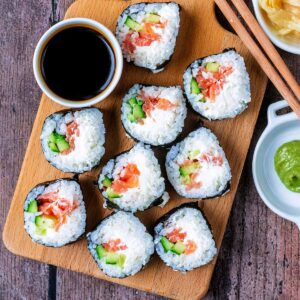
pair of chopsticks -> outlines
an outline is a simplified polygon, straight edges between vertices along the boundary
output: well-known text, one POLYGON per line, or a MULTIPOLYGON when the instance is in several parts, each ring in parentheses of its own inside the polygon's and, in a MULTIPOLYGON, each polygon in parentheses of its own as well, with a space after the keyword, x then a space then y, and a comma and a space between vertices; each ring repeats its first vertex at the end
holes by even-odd
POLYGON ((261 49, 256 42, 251 36, 227 1, 228 0, 214 0, 217 5, 222 12, 245 45, 274 85, 296 114, 300 117, 300 89, 299 85, 283 60, 269 39, 260 26, 243 0, 231 0, 234 6, 249 28, 250 29, 265 53, 261 49))

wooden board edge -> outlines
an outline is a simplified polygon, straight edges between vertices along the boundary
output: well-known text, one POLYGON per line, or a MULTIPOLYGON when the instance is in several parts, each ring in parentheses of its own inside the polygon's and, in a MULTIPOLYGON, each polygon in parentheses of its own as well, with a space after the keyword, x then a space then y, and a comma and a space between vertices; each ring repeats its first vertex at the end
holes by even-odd
MULTIPOLYGON (((24 169, 24 165, 27 158, 30 154, 28 145, 27 145, 25 153, 20 170, 15 189, 13 195, 11 199, 11 203, 9 209, 4 226, 3 233, 2 231, 2 236, 3 242, 6 248, 11 252, 16 255, 17 255, 24 257, 29 258, 31 257, 27 257, 16 251, 10 243, 10 240, 8 236, 8 231, 7 227, 12 214, 12 204, 15 200, 19 191, 21 183, 20 179, 23 175, 24 169)), ((39 126, 38 122, 38 118, 35 118, 31 131, 28 141, 32 140, 33 133, 39 126)), ((36 115, 37 116, 42 108, 42 104, 46 96, 46 95, 42 94, 39 106, 36 115)))
MULTIPOLYGON (((19 253, 13 246, 10 242, 7 230, 7 220, 11 218, 11 209, 10 207, 7 217, 2 235, 4 244, 7 249, 14 254, 22 256, 22 257, 32 259, 38 261, 38 260, 19 253)), ((21 184, 19 180, 23 173, 23 165, 28 155, 30 155, 27 147, 25 154, 23 162, 21 167, 21 171, 17 182, 14 194, 11 201, 15 201, 15 198, 18 193, 19 189, 19 185, 21 184)), ((196 295, 195 299, 200 299, 204 297, 209 289, 209 285, 206 285, 204 291, 196 295)), ((209 279, 208 283, 211 281, 212 275, 216 264, 217 258, 219 253, 218 253, 212 267, 208 273, 209 279)), ((227 218, 225 227, 220 236, 221 236, 220 240, 220 244, 218 248, 220 250, 224 235, 228 222, 229 218, 227 218)), ((236 37, 236 35, 228 31, 221 26, 217 20, 216 21, 221 28, 227 35, 230 34, 236 37)), ((169 297, 170 295, 162 293, 155 292, 150 290, 146 290, 147 292, 159 294, 160 295, 169 297)), ((257 123, 257 119, 261 108, 262 100, 260 106, 256 113, 255 120, 255 124, 257 123)), ((41 108, 44 95, 43 95, 38 109, 37 114, 38 115, 41 108)), ((134 285, 127 284, 125 285, 133 288, 141 290, 140 288, 134 285)), ((267 81, 269 80, 265 77, 263 89, 266 90, 267 81)), ((78 0, 71 5, 68 10, 72 8, 75 4, 85 0, 78 0)), ((33 131, 35 131, 36 123, 36 118, 30 136, 30 140, 33 131)), ((231 204, 230 210, 231 212, 233 202, 235 198, 236 194, 236 190, 235 189, 233 200, 231 204)), ((254 126, 251 133, 251 138, 252 138, 254 132, 255 126, 254 126)), ((104 281, 113 282, 109 279, 101 278, 101 280, 106 280, 104 281)), ((70 269, 75 272, 79 272, 81 271, 70 269)), ((249 153, 249 145, 248 147, 247 154, 249 153)), ((241 180, 239 175, 238 182, 241 180)), ((91 275, 94 277, 99 279, 98 277, 91 275)), ((117 284, 124 285, 118 282, 117 284)), ((245 162, 244 160, 243 167, 244 167, 245 162)), ((251 140, 250 140, 249 144, 250 146, 251 140)), ((58 266, 62 268, 64 267, 58 266)), ((44 262, 47 263, 47 261, 44 262)))

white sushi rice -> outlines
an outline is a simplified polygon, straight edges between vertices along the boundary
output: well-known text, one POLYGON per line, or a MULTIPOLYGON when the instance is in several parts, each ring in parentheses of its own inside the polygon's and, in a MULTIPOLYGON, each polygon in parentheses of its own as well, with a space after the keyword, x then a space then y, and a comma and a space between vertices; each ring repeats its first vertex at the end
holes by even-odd
POLYGON ((188 207, 182 207, 177 210, 168 217, 166 221, 158 224, 155 228, 155 237, 154 242, 156 251, 162 260, 169 266, 176 270, 183 271, 188 271, 206 264, 212 260, 217 253, 216 245, 211 231, 205 219, 199 209, 188 207), (183 253, 179 255, 171 251, 165 252, 160 240, 164 236, 176 228, 182 228, 182 232, 186 232, 186 236, 183 242, 184 243, 189 240, 194 241, 197 247, 195 252, 188 254, 183 253))
MULTIPOLYGON (((126 164, 132 163, 136 165, 140 173, 139 178, 139 186, 136 188, 130 188, 118 198, 110 199, 110 201, 117 205, 120 209, 133 212, 142 211, 150 207, 154 201, 160 198, 165 203, 169 200, 169 196, 167 192, 165 192, 165 181, 162 176, 159 163, 150 147, 142 143, 138 143, 129 151, 120 155, 114 159, 111 159, 103 168, 99 177, 98 184, 101 191, 103 187, 102 182, 105 175, 116 180, 126 164)), ((101 192, 105 198, 108 198, 106 191, 101 192)))
MULTIPOLYGON (((173 54, 180 25, 180 9, 178 4, 174 2, 170 2, 168 3, 139 3, 129 6, 119 17, 116 29, 116 36, 122 48, 124 58, 129 62, 133 62, 136 66, 148 68, 153 71, 160 71, 164 69, 161 65, 171 59, 172 54, 173 54), (124 24, 128 16, 140 23, 142 23, 148 13, 156 13, 161 17, 161 21, 166 23, 165 28, 159 28, 153 27, 154 32, 161 36, 160 40, 152 42, 150 46, 136 46, 136 50, 132 53, 126 53, 123 48, 122 45, 126 36, 130 32, 130 28, 124 24)), ((133 35, 139 35, 136 31, 133 35)))
POLYGON ((48 185, 40 185, 31 190, 26 199, 24 205, 24 225, 25 229, 33 241, 46 246, 59 247, 63 246, 78 239, 85 232, 86 218, 86 212, 81 189, 79 184, 73 180, 58 180, 48 185), (58 196, 62 198, 74 200, 78 201, 78 207, 71 212, 67 219, 66 223, 62 224, 57 231, 53 228, 47 228, 47 235, 41 235, 37 233, 37 227, 35 223, 35 218, 43 214, 40 212, 33 213, 27 212, 28 206, 32 200, 43 194, 54 192, 58 191, 58 196))
POLYGON ((185 100, 180 86, 167 87, 151 86, 144 86, 136 83, 128 92, 123 99, 121 110, 121 120, 126 131, 134 138, 145 143, 150 144, 155 146, 168 144, 174 141, 181 132, 184 126, 184 122, 187 112, 185 100), (142 89, 146 96, 165 99, 177 106, 168 110, 162 110, 157 108, 151 111, 151 117, 147 116, 143 121, 143 124, 128 121, 128 115, 131 111, 130 105, 128 104, 128 100, 132 97, 136 97, 141 89, 142 89))
MULTIPOLYGON (((250 84, 250 80, 245 65, 243 57, 233 50, 230 50, 223 53, 209 56, 205 58, 194 61, 186 70, 183 77, 184 89, 187 97, 194 110, 206 118, 212 120, 228 118, 232 118, 244 111, 247 107, 249 102, 251 101, 250 84), (217 62, 222 66, 230 66, 233 68, 233 72, 226 77, 225 83, 221 93, 217 96, 213 102, 208 99, 204 102, 199 101, 204 97, 201 93, 197 95, 191 93, 191 86, 190 86, 192 78, 197 76, 200 67, 205 65, 209 62, 217 62)), ((207 73, 203 72, 203 76, 209 76, 207 73)))
POLYGON ((148 262, 151 256, 154 252, 153 238, 146 230, 145 226, 139 221, 139 219, 130 213, 118 211, 102 221, 94 231, 87 234, 88 243, 88 247, 93 257, 101 270, 107 275, 113 277, 118 277, 120 278, 133 275, 140 271, 148 262), (122 250, 118 250, 117 253, 126 255, 126 259, 123 268, 117 265, 107 264, 104 259, 99 259, 99 258, 96 252, 96 246, 116 239, 120 239, 122 243, 126 245, 128 249, 122 250))
POLYGON ((52 114, 45 120, 42 131, 41 137, 40 137, 44 154, 47 160, 54 166, 64 172, 80 173, 91 170, 94 167, 99 164, 100 160, 104 154, 105 131, 102 114, 99 109, 93 108, 88 108, 75 111, 70 111, 66 113, 60 112, 52 114), (57 133, 64 135, 66 134, 67 124, 74 121, 77 123, 80 132, 79 136, 75 136, 75 149, 68 154, 67 155, 54 152, 48 147, 48 140, 49 136, 55 129, 57 133))
POLYGON ((222 195, 228 189, 231 178, 231 173, 229 164, 224 152, 219 143, 216 136, 207 128, 201 128, 192 132, 182 141, 171 148, 166 157, 166 169, 168 178, 174 188, 179 195, 189 198, 208 198, 222 195), (179 170, 180 166, 188 157, 193 151, 201 151, 195 157, 195 159, 199 159, 203 153, 210 153, 214 156, 221 156, 223 161, 222 165, 217 165, 210 162, 202 161, 200 163, 200 169, 195 180, 202 183, 201 188, 194 188, 190 190, 186 190, 186 186, 182 184, 179 170))

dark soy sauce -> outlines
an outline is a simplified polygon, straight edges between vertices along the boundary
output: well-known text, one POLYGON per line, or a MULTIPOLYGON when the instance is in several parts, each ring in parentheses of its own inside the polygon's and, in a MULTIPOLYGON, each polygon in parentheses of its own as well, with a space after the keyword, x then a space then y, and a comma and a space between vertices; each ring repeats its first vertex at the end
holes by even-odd
POLYGON ((113 50, 107 40, 98 32, 89 28, 83 27, 71 27, 63 30, 50 39, 42 53, 41 66, 43 76, 46 83, 51 90, 60 97, 71 100, 85 100, 90 99, 96 96, 108 86, 114 74, 115 64, 115 59, 113 50))

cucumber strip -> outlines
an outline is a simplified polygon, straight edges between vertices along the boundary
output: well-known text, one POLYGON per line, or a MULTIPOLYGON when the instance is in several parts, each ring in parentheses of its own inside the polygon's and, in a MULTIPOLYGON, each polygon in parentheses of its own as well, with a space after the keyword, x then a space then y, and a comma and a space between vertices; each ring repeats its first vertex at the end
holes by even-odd
POLYGON ((133 97, 129 99, 128 102, 129 104, 132 108, 138 103, 136 97, 133 97))
POLYGON ((38 212, 38 204, 36 200, 34 199, 32 199, 27 208, 27 212, 31 213, 35 213, 38 212))
POLYGON ((217 62, 208 62, 205 66, 206 70, 213 73, 218 71, 220 67, 220 64, 217 62))
POLYGON ((190 83, 191 93, 194 94, 198 94, 196 95, 200 94, 201 90, 198 84, 198 83, 194 77, 193 77, 190 83))
POLYGON ((133 109, 133 115, 136 120, 140 119, 145 118, 146 114, 145 116, 145 113, 140 105, 135 105, 133 109))
POLYGON ((197 149, 197 150, 190 151, 188 156, 190 160, 192 160, 196 158, 200 153, 200 150, 197 149))
POLYGON ((122 196, 114 192, 112 188, 110 187, 108 188, 107 188, 106 192, 107 196, 109 199, 119 198, 122 196))
POLYGON ((128 120, 132 123, 136 123, 137 121, 132 113, 131 113, 127 115, 128 120))
POLYGON ((171 250, 174 245, 173 243, 169 241, 166 237, 162 236, 164 237, 161 237, 160 242, 163 247, 165 252, 167 252, 171 250))
POLYGON ((107 256, 108 252, 106 251, 102 245, 97 245, 96 248, 96 252, 97 254, 99 259, 101 259, 107 256))
POLYGON ((124 24, 131 29, 135 31, 139 31, 142 30, 142 25, 136 21, 134 20, 129 16, 126 19, 126 20, 124 24))
POLYGON ((111 187, 112 183, 112 181, 109 177, 105 175, 103 180, 102 181, 102 185, 105 187, 111 187))
POLYGON ((49 140, 48 145, 49 149, 54 152, 57 152, 58 154, 59 150, 57 146, 56 143, 50 142, 49 140))
POLYGON ((55 132, 53 132, 49 135, 48 140, 48 142, 55 143, 56 143, 56 137, 55 132))
POLYGON ((197 170, 200 166, 199 162, 196 162, 192 163, 193 164, 187 166, 183 166, 179 168, 180 175, 184 176, 192 174, 195 170, 197 170))
POLYGON ((182 254, 185 250, 186 246, 181 242, 176 242, 176 244, 172 247, 171 251, 176 254, 178 255, 182 254))
POLYGON ((192 181, 189 175, 183 175, 185 176, 181 175, 180 179, 181 179, 182 184, 187 185, 191 184, 192 181))
POLYGON ((160 16, 154 13, 150 13, 145 19, 146 22, 155 23, 159 23, 160 21, 160 16))
POLYGON ((65 136, 57 133, 55 131, 54 133, 56 141, 57 142, 59 140, 65 140, 65 136))
POLYGON ((56 218, 49 216, 42 215, 35 217, 35 225, 39 228, 43 229, 54 228, 56 224, 57 221, 56 218))
POLYGON ((119 256, 117 264, 119 267, 123 268, 124 264, 126 260, 126 255, 124 254, 119 254, 119 256))
POLYGON ((61 139, 57 140, 56 144, 59 151, 60 152, 62 152, 70 148, 70 146, 68 142, 64 139, 59 140, 61 139))
POLYGON ((117 264, 119 259, 119 255, 116 253, 114 253, 108 252, 106 258, 106 264, 117 264))
POLYGON ((47 233, 47 229, 36 227, 35 229, 35 233, 38 235, 45 236, 47 233))

